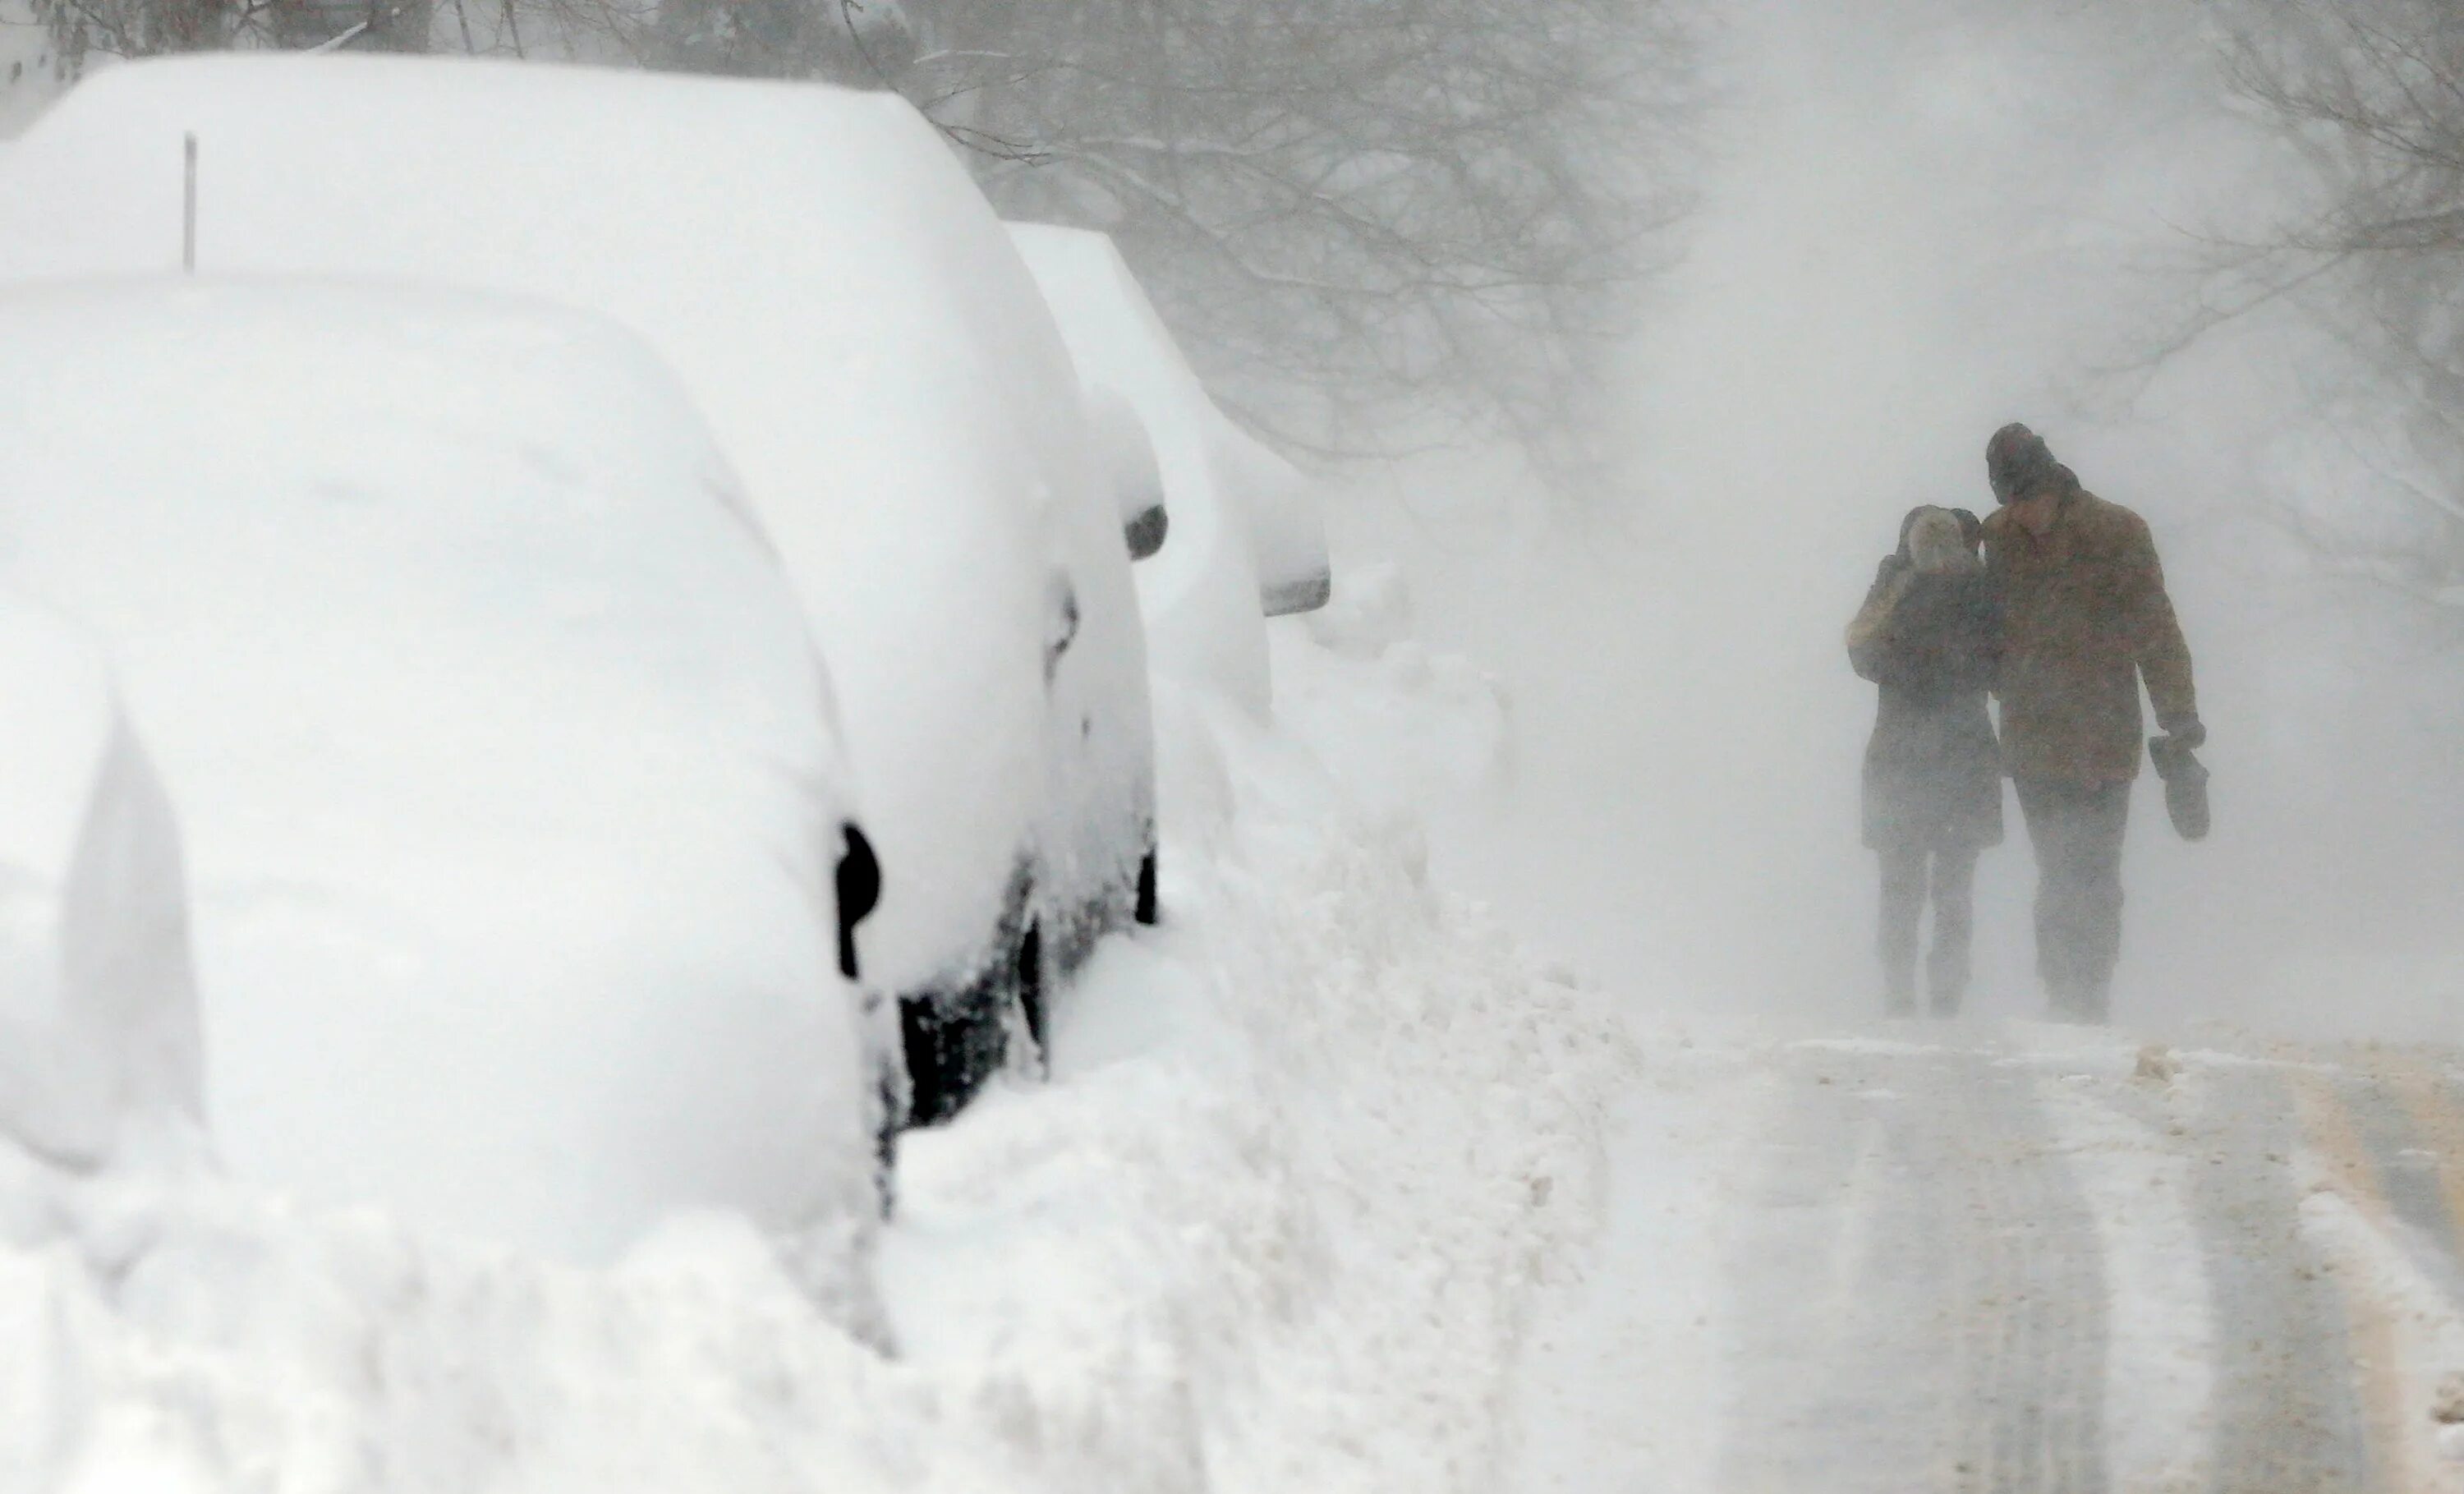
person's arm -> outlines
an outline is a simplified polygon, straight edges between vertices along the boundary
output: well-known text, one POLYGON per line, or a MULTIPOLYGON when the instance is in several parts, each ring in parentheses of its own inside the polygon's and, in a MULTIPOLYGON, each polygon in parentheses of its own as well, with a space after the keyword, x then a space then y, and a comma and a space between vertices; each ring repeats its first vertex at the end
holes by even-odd
POLYGON ((1891 615, 1914 578, 1914 569, 1895 554, 1883 559, 1863 604, 1847 629, 1846 644, 1852 667, 1860 677, 1879 684, 1887 683, 1894 672, 1895 654, 1889 632, 1891 615))
POLYGON ((1986 606, 1990 642, 1987 688, 1995 697, 2000 697, 2008 650, 2008 565, 1999 536, 2000 523, 2008 521, 2001 514, 1986 522, 1983 547, 1986 606))
POLYGON ((2129 619, 2131 653, 2141 671, 2160 729, 2193 747, 2206 734, 2198 717, 2192 660, 2167 591, 2151 534, 2144 520, 2134 521, 2124 553, 2125 616, 2129 619))
POLYGON ((1962 677, 1963 688, 1991 692, 1998 689, 2003 647, 2004 616, 1997 589, 1989 581, 1979 587, 1969 618, 1971 629, 1964 654, 1962 677))

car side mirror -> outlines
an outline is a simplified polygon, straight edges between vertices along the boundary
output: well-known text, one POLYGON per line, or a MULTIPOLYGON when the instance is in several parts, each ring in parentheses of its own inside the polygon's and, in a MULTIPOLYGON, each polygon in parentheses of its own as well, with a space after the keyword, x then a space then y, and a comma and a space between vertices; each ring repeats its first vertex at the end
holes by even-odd
POLYGON ((853 981, 861 974, 854 937, 857 926, 878 907, 882 887, 881 868, 868 838, 853 822, 842 825, 843 848, 834 871, 838 925, 838 962, 843 976, 853 981))
POLYGON ((1317 482, 1259 440, 1228 425, 1214 458, 1221 480, 1237 498, 1245 522, 1259 581, 1261 608, 1268 618, 1307 612, 1326 606, 1332 594, 1332 578, 1323 513, 1323 496, 1317 482))
POLYGON ((1160 551, 1168 535, 1169 519, 1159 461, 1144 420, 1125 398, 1107 386, 1089 384, 1086 391, 1087 419, 1103 480, 1114 502, 1132 560, 1142 560, 1160 551))

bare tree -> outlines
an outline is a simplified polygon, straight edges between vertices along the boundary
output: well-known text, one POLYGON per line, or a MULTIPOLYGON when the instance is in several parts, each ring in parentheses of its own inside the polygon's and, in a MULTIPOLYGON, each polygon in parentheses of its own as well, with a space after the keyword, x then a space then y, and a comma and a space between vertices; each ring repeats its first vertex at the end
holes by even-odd
POLYGON ((2228 75, 2235 94, 2277 128, 2307 201, 2289 217, 2232 244, 2220 257, 2190 336, 2268 306, 2291 309, 2332 333, 2351 353, 2355 376, 2321 391, 2321 401, 2365 480, 2347 491, 2307 494, 2276 506, 2278 522, 2322 563, 2464 624, 2464 4, 2454 0, 2227 0, 2217 8, 2225 27, 2228 75))
POLYGON ((433 0, 31 0, 33 14, 51 33, 64 77, 77 77, 92 55, 130 58, 157 55, 244 48, 306 49, 348 44, 367 50, 426 52, 433 24, 433 0))
POLYGON ((1635 281, 1669 253, 1667 231, 1686 203, 1673 169, 1693 90, 1688 33, 1665 0, 943 0, 925 14, 925 48, 901 85, 976 156, 982 181, 1004 213, 1109 231, 1216 384, 1256 425, 1290 446, 1341 454, 1463 435, 1509 437, 1562 472, 1604 389, 1603 355, 1629 329, 1635 281))
POLYGON ((1221 394, 1263 432, 1294 450, 1353 455, 1465 439, 1511 439, 1555 476, 1575 472, 1610 384, 1604 365, 1631 327, 1637 280, 1670 254, 1670 230, 1687 202, 1675 169, 1696 86, 1682 0, 34 0, 70 58, 237 46, 393 45, 866 84, 906 91, 964 152, 1005 214, 1111 231, 1221 394))

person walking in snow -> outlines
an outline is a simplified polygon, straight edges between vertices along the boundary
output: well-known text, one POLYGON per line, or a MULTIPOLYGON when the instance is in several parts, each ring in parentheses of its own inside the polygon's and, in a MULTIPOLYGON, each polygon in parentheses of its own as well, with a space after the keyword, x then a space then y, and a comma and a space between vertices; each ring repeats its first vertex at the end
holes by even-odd
POLYGON ((2135 512, 2093 495, 2028 427, 2013 423, 1991 436, 1987 450, 1988 480, 2001 507, 1984 522, 1987 568, 2005 611, 2002 660, 1997 685, 2003 752, 2033 844, 2039 878, 2035 912, 2037 967, 2057 1018, 2104 1022, 2121 944, 2123 845, 2144 728, 2139 691, 2143 679, 2165 739, 2149 744, 2161 759, 2176 760, 2203 742, 2189 651, 2167 593, 2149 527, 2135 512))
POLYGON ((2001 625, 1998 604, 1975 551, 1982 527, 1971 513, 1923 505, 1904 516, 1898 551, 1883 560, 1865 603, 1848 630, 1847 648, 1855 671, 1881 687, 1878 714, 1863 763, 1863 840, 1881 859, 1880 941, 1887 1010, 1896 1017, 1914 1013, 1920 921, 1929 897, 1933 911, 1933 941, 1926 962, 1928 997, 1935 1016, 1953 1015, 1963 1000, 1969 979, 1974 870, 1981 850, 2000 843, 2004 834, 1999 755, 1986 699, 1996 670, 2001 625))

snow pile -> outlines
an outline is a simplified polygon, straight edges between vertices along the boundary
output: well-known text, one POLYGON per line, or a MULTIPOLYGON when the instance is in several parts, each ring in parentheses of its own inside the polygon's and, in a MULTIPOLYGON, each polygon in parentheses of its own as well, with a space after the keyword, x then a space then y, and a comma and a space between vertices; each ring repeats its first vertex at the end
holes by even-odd
POLYGON ((1051 1442, 1076 1449, 1118 1442, 1136 1457, 1136 1488, 1487 1489, 1500 1458, 1503 1381, 1533 1285, 1595 1220, 1601 1186, 1600 1115, 1625 1055, 1614 1018, 1588 994, 1531 977, 1524 955, 1481 916, 1431 890, 1417 831, 1397 818, 1375 819, 1315 774, 1288 740, 1237 736, 1217 744, 1240 812, 1230 851, 1195 865, 1167 848, 1166 907, 1182 911, 1161 934, 1111 947, 1056 1013, 1052 1090, 998 1095, 945 1131, 910 1140, 907 1219, 884 1245, 884 1286, 902 1337, 924 1364, 1017 1404, 1051 1442))
POLYGON ((178 826, 159 781, 126 719, 99 643, 68 622, 11 593, 0 591, 0 710, 5 710, 6 769, 0 772, 0 1133, 65 1165, 100 1164, 128 1147, 177 1145, 190 1133, 202 1106, 197 1019, 178 826))
MULTIPOLYGON (((1535 1283, 1559 1271, 1600 1210, 1602 1116, 1627 1058, 1614 1020, 1589 994, 1531 977, 1525 956, 1481 916, 1431 890, 1407 817, 1368 813, 1301 741, 1258 731, 1234 711, 1175 710, 1167 763, 1211 770, 1231 812, 1207 835, 1166 840, 1166 926, 1109 942, 1055 1011, 1053 1083, 996 1089, 956 1124, 905 1144, 902 1215, 882 1242, 882 1289, 899 1353, 885 1358, 813 1307, 749 1227, 715 1218, 680 1220, 606 1269, 580 1269, 414 1233, 377 1213, 302 1215, 228 1182, 74 1178, 0 1148, 0 1491, 145 1489, 723 1491, 834 1489, 1487 1490, 1496 1481, 1507 1372, 1535 1283)), ((1339 664, 1288 640, 1304 670, 1339 664)))
POLYGON ((1279 710, 1370 803, 1400 814, 1459 798, 1468 789, 1497 787, 1513 774, 1512 714, 1505 689, 1495 676, 1464 657, 1431 649, 1415 635, 1414 599, 1400 568, 1389 562, 1347 568, 1340 587, 1325 609, 1272 629, 1279 710))

